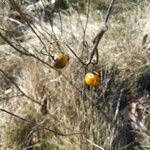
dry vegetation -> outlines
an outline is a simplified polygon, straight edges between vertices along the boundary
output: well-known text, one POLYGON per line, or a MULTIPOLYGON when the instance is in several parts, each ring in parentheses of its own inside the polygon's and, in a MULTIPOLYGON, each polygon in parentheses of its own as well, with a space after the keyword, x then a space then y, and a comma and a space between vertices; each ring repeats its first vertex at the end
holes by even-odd
POLYGON ((73 53, 66 47, 65 43, 67 43, 83 62, 87 61, 90 55, 93 44, 92 41, 99 30, 100 24, 109 4, 109 1, 103 0, 97 0, 91 1, 90 6, 89 18, 87 17, 88 5, 88 1, 83 0, 79 1, 64 0, 55 7, 50 6, 46 9, 52 10, 48 20, 44 12, 36 8, 34 11, 28 12, 33 8, 30 1, 26 4, 20 4, 18 0, 16 6, 0 0, 0 93, 0 150, 95 150, 99 149, 104 150, 130 150, 142 149, 146 150, 150 149, 150 112, 149 108, 150 80, 150 17, 149 19, 150 5, 149 0, 140 1, 136 0, 127 1, 125 0, 117 1, 114 5, 111 15, 108 21, 108 30, 104 35, 98 47, 99 59, 98 64, 88 66, 88 70, 96 70, 101 74, 102 82, 98 87, 93 87, 87 88, 82 80, 85 73, 85 68, 73 53), (62 51, 69 54, 70 59, 68 64, 63 70, 56 70, 51 65, 52 60, 49 55, 59 51, 62 51), (129 120, 133 121, 135 130, 132 139, 128 134, 129 129, 125 124, 129 120), (24 14, 15 9, 17 6, 22 9, 24 14), (86 30, 85 29, 87 18, 88 20, 86 30))

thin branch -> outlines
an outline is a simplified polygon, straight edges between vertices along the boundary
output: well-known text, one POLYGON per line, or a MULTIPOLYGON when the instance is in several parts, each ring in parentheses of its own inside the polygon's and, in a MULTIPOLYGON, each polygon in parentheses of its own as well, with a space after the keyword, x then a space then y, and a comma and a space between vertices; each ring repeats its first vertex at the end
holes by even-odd
POLYGON ((0 68, 0 72, 14 85, 15 85, 15 86, 22 94, 22 96, 24 96, 33 102, 37 104, 41 105, 41 103, 32 98, 23 92, 20 88, 8 75, 1 69, 0 68))
POLYGON ((108 29, 107 24, 109 17, 112 11, 112 8, 116 0, 111 0, 110 4, 107 11, 106 16, 104 20, 100 29, 100 30, 96 36, 93 41, 93 43, 97 43, 97 45, 98 45, 100 41, 103 36, 103 35, 107 30, 108 29))
POLYGON ((145 44, 147 40, 148 36, 148 34, 146 34, 143 36, 142 43, 142 49, 146 48, 145 47, 145 44))
POLYGON ((74 51, 67 43, 63 42, 65 45, 74 55, 80 62, 84 67, 85 65, 85 64, 78 56, 74 51))
POLYGON ((99 60, 99 56, 98 49, 96 47, 95 56, 96 54, 96 59, 95 60, 97 61, 93 62, 92 60, 94 59, 92 57, 91 63, 94 65, 98 64, 99 60))
MULTIPOLYGON (((120 95, 119 96, 117 102, 116 110, 112 121, 112 125, 114 125, 116 122, 119 111, 120 105, 122 98, 124 90, 125 89, 121 89, 120 95)), ((114 138, 115 128, 112 127, 111 129, 110 138, 110 142, 109 146, 110 150, 112 150, 112 146, 114 138)))
POLYGON ((41 62, 49 67, 53 69, 59 73, 62 74, 63 77, 68 81, 71 86, 72 84, 72 88, 73 87, 79 92, 82 94, 82 90, 81 92, 78 87, 75 86, 75 84, 73 84, 73 82, 66 77, 60 70, 58 70, 48 63, 44 61, 40 58, 31 53, 26 50, 25 52, 22 51, 12 44, 12 42, 7 39, 4 35, 0 33, 0 37, 5 41, 13 48, 15 48, 13 49, 20 53, 24 55, 29 56, 41 62))
POLYGON ((38 38, 43 45, 46 45, 44 43, 34 29, 31 25, 25 14, 24 14, 20 8, 14 0, 9 0, 10 4, 11 3, 21 16, 26 22, 33 32, 38 38))
POLYGON ((121 89, 121 92, 118 98, 116 109, 115 114, 113 119, 113 123, 116 121, 119 111, 121 100, 123 95, 124 89, 121 89))
POLYGON ((91 141, 92 140, 87 139, 88 142, 92 145, 101 150, 105 150, 105 149, 91 141))
POLYGON ((139 120, 136 121, 132 120, 135 124, 136 122, 136 126, 137 124, 139 128, 146 134, 150 136, 150 130, 148 130, 146 126, 141 122, 137 121, 139 120))
POLYGON ((51 53, 50 55, 50 52, 46 51, 48 53, 44 53, 43 51, 44 47, 46 50, 46 46, 52 45, 59 42, 59 40, 54 41, 56 42, 49 42, 49 43, 44 45, 41 49, 40 52, 42 55, 49 56, 53 59, 53 62, 54 60, 55 62, 54 57, 51 53))
POLYGON ((0 96, 0 101, 5 101, 9 99, 11 99, 15 97, 21 97, 25 95, 21 94, 17 94, 19 95, 8 96, 4 95, 6 96, 0 96))
POLYGON ((69 23, 71 34, 72 38, 71 39, 73 44, 73 39, 77 39, 76 38, 73 32, 72 23, 71 15, 71 11, 69 9, 69 23))
POLYGON ((15 46, 13 45, 11 41, 9 41, 0 31, 0 37, 6 42, 13 48, 20 53, 27 56, 32 56, 32 54, 27 51, 28 50, 23 51, 19 49, 15 46))
POLYGON ((98 54, 98 49, 97 48, 99 44, 99 43, 102 38, 104 34, 108 29, 107 24, 109 17, 112 11, 113 3, 114 5, 115 0, 111 0, 110 4, 107 11, 105 19, 103 22, 99 32, 98 33, 95 37, 93 41, 94 46, 93 47, 92 51, 90 55, 90 57, 86 64, 88 66, 91 62, 93 58, 93 57, 96 52, 96 50, 98 54))
POLYGON ((132 142, 120 148, 120 150, 128 150, 126 149, 130 148, 130 146, 133 146, 136 142, 132 142))
POLYGON ((139 147, 142 148, 150 149, 150 146, 148 145, 139 145, 141 146, 137 146, 133 147, 136 149, 137 148, 138 150, 139 147))
POLYGON ((13 113, 11 113, 11 112, 4 109, 0 109, 0 111, 2 111, 8 114, 17 118, 30 124, 32 124, 44 129, 55 134, 55 135, 62 136, 70 136, 84 134, 82 133, 76 133, 64 134, 60 132, 54 131, 56 130, 49 129, 49 128, 42 125, 34 122, 30 120, 28 120, 13 113))
POLYGON ((60 10, 58 10, 59 17, 61 28, 61 35, 63 35, 63 25, 62 18, 60 10))
POLYGON ((81 19, 80 13, 78 7, 78 5, 76 4, 72 5, 74 4, 71 4, 72 8, 74 8, 77 13, 78 17, 78 20, 81 26, 83 33, 84 31, 84 27, 83 23, 81 19))
POLYGON ((0 37, 2 37, 3 40, 6 41, 12 48, 14 48, 14 50, 16 50, 18 52, 24 55, 32 57, 36 59, 39 61, 47 65, 55 70, 57 70, 52 66, 33 54, 29 52, 25 48, 20 45, 22 49, 23 47, 24 51, 21 50, 12 44, 12 42, 7 39, 3 34, 0 33, 0 37), (25 51, 25 52, 24 52, 25 51))
POLYGON ((84 29, 83 42, 85 42, 86 32, 89 19, 90 12, 90 8, 91 0, 88 0, 88 4, 87 13, 85 25, 84 29))
POLYGON ((106 18, 105 19, 105 23, 107 23, 112 10, 113 5, 115 2, 115 0, 111 0, 109 7, 107 11, 106 18))

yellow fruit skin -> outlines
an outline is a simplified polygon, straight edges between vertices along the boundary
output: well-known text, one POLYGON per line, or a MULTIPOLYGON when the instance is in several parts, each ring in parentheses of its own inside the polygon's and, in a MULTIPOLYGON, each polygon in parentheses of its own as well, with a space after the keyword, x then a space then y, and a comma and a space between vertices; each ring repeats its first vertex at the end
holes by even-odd
POLYGON ((54 55, 54 59, 53 66, 58 69, 60 69, 64 68, 67 64, 69 60, 69 59, 68 55, 61 52, 59 52, 54 55))
POLYGON ((100 84, 100 75, 99 77, 98 73, 86 73, 84 77, 84 80, 87 85, 92 86, 98 86, 96 85, 100 84))

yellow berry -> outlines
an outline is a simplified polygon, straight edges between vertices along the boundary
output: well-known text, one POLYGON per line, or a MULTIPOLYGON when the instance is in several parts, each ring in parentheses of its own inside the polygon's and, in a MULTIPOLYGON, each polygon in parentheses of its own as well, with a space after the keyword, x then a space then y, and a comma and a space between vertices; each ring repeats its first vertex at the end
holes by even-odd
POLYGON ((53 65, 55 68, 60 69, 64 68, 68 63, 69 62, 69 58, 68 54, 66 54, 62 52, 57 52, 54 56, 53 65))
POLYGON ((100 84, 101 80, 100 76, 97 72, 93 71, 95 72, 90 72, 86 73, 84 77, 84 81, 87 85, 92 86, 98 86, 96 85, 100 84))

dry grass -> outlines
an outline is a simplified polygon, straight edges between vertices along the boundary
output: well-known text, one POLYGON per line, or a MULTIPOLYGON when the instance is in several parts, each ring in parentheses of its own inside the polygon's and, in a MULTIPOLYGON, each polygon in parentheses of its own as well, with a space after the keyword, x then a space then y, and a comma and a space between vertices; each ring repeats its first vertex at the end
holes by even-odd
MULTIPOLYGON (((146 0, 138 5, 134 3, 128 4, 121 3, 115 10, 120 13, 114 11, 109 22, 109 30, 104 36, 99 46, 99 61, 98 65, 90 66, 100 72, 102 77, 102 84, 98 87, 85 90, 85 94, 83 94, 84 83, 83 82, 84 68, 76 58, 65 46, 62 41, 66 42, 85 62, 89 56, 92 44, 92 40, 99 29, 99 21, 90 15, 86 33, 86 40, 88 44, 84 46, 82 41, 83 35, 82 25, 80 19, 85 23, 85 14, 79 14, 74 10, 70 9, 71 15, 61 13, 62 23, 59 19, 59 15, 55 15, 53 32, 50 25, 42 21, 33 23, 33 27, 51 53, 58 51, 55 36, 57 37, 58 43, 62 50, 68 53, 70 57, 70 61, 67 67, 60 71, 55 70, 45 64, 34 58, 20 54, 3 41, 0 47, 0 68, 6 72, 13 81, 17 83, 21 90, 37 101, 43 104, 47 101, 47 105, 39 105, 22 96, 15 86, 0 73, 0 107, 29 120, 59 132, 66 134, 71 133, 84 133, 82 134, 67 136, 60 136, 41 128, 36 125, 28 123, 0 111, 1 124, 0 125, 0 149, 5 150, 26 150, 30 149, 37 150, 84 150, 94 150, 99 149, 87 141, 89 140, 102 147, 107 150, 110 146, 113 139, 116 139, 121 123, 120 114, 117 118, 116 122, 113 121, 117 103, 122 89, 124 89, 123 99, 124 104, 130 99, 137 95, 137 80, 144 68, 149 67, 150 53, 150 21, 149 16, 150 6, 146 0), (145 34, 149 34, 143 49, 142 41, 145 34), (125 11, 129 4, 131 8, 127 11, 125 11), (51 42, 55 43, 48 45, 51 42), (61 31, 61 24, 63 30, 61 31)), ((33 33, 29 26, 17 40, 11 38, 11 42, 15 43, 19 42, 25 49, 34 54, 49 64, 51 63, 50 58, 41 54, 40 51, 43 47, 37 36, 33 33)), ((119 139, 112 148, 115 150, 119 150, 121 145, 119 139)), ((147 137, 147 144, 149 144, 149 137, 147 137)), ((19 45, 17 47, 21 48, 19 45)))

